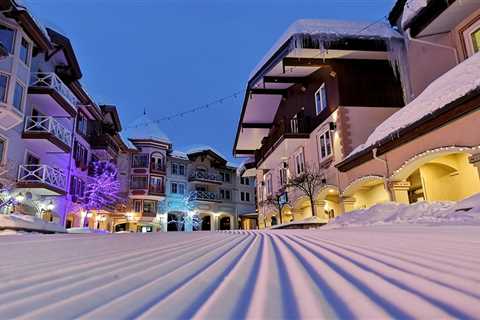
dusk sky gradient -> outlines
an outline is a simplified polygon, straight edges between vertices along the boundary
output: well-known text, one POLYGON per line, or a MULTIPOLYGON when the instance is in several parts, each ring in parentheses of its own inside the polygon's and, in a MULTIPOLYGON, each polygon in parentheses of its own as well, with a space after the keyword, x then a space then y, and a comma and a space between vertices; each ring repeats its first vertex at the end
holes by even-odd
MULTIPOLYGON (((142 115, 145 108, 150 119, 154 120, 204 104, 243 89, 251 71, 268 50, 293 21, 303 18, 375 21, 388 14, 395 0, 271 0, 217 1, 182 0, 176 1, 142 0, 24 0, 42 22, 57 29, 71 39, 84 75, 81 81, 92 97, 100 104, 117 104, 124 128, 142 115)), ((173 142, 175 149, 184 149, 191 145, 211 145, 235 162, 241 161, 232 157, 232 150, 243 97, 241 93, 236 99, 230 99, 209 109, 160 123, 161 128, 173 142)))

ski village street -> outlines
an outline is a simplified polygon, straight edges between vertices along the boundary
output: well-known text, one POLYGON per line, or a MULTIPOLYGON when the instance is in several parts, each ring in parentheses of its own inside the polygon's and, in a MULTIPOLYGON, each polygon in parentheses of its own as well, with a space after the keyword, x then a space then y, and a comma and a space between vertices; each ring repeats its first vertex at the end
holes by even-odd
POLYGON ((219 1, 35 0, 0 0, 0 320, 9 319, 216 319, 480 319, 480 0, 265 0, 219 1))

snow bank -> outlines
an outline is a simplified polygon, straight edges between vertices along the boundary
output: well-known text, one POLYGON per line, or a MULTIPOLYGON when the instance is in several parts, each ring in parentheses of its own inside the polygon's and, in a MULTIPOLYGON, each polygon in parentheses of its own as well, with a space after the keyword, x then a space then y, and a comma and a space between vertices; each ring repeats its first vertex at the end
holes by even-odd
POLYGON ((378 126, 368 138, 366 142, 353 150, 349 157, 361 151, 390 136, 394 136, 398 131, 419 120, 454 101, 480 88, 480 52, 471 57, 450 70, 430 84, 417 98, 395 113, 378 126))
POLYGON ((380 225, 403 224, 419 224, 464 225, 480 225, 480 194, 476 195, 457 203, 453 202, 435 202, 431 203, 425 202, 420 202, 410 205, 394 203, 389 203, 379 204, 363 210, 358 210, 346 213, 336 218, 323 228, 327 228, 380 225))
POLYGON ((17 230, 31 231, 42 232, 57 232, 62 233, 66 232, 65 228, 57 224, 45 221, 34 216, 25 215, 21 214, 14 214, 8 215, 0 214, 0 229, 17 230))
POLYGON ((96 230, 85 227, 76 227, 74 228, 70 228, 66 230, 68 232, 66 233, 77 234, 108 234, 109 232, 102 230, 96 230))
POLYGON ((153 233, 149 234, 114 234, 100 237, 93 235, 5 236, 0 243, 2 258, 0 266, 0 314, 2 319, 273 319, 477 319, 480 314, 479 293, 480 226, 447 227, 397 226, 325 230, 299 230, 153 233))

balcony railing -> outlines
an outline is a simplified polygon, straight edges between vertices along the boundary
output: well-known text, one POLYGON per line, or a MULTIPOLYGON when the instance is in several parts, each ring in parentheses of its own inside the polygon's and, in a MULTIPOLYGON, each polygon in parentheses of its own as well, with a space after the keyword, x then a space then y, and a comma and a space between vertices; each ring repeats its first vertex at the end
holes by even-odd
POLYGON ((190 180, 198 180, 211 181, 220 183, 222 182, 222 178, 218 175, 210 174, 200 171, 194 171, 190 176, 190 180))
POLYGON ((210 201, 219 201, 218 195, 214 192, 204 191, 194 191, 190 193, 190 199, 188 200, 210 201))
POLYGON ((151 162, 150 165, 150 170, 156 172, 166 172, 166 168, 165 165, 161 164, 157 164, 153 162, 151 162))
POLYGON ((306 137, 309 134, 311 126, 310 125, 310 118, 305 116, 293 118, 284 118, 274 125, 270 131, 268 136, 262 139, 262 147, 255 152, 255 159, 257 163, 258 163, 268 156, 278 145, 282 138, 306 137))
POLYGON ((64 99, 70 103, 72 107, 76 108, 79 103, 79 101, 76 97, 71 91, 62 81, 56 74, 52 72, 51 73, 42 72, 38 73, 32 73, 30 87, 38 87, 49 88, 53 89, 63 97, 64 99))
POLYGON ((117 145, 113 139, 109 134, 103 134, 99 136, 98 135, 94 135, 90 136, 89 141, 90 144, 93 149, 107 149, 111 150, 114 154, 118 154, 120 151, 119 147, 117 145))
POLYGON ((150 194, 161 195, 165 194, 165 189, 163 185, 150 185, 149 190, 149 192, 150 194))
POLYGON ((19 166, 18 178, 18 182, 31 183, 39 183, 54 187, 65 191, 66 187, 66 174, 62 170, 45 165, 24 165, 19 166))
POLYGON ((71 132, 57 121, 54 117, 48 116, 28 116, 25 121, 24 128, 24 133, 50 133, 61 141, 65 144, 71 147, 71 140, 72 136, 71 132))

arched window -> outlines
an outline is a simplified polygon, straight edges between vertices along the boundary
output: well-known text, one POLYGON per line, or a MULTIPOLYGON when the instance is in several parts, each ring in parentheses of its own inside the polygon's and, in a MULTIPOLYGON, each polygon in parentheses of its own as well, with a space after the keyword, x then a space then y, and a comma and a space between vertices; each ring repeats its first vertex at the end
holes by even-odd
POLYGON ((151 171, 160 172, 165 172, 165 155, 159 152, 155 152, 151 154, 151 166, 150 164, 151 171))

